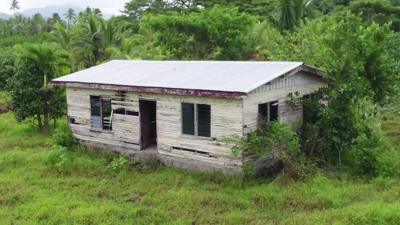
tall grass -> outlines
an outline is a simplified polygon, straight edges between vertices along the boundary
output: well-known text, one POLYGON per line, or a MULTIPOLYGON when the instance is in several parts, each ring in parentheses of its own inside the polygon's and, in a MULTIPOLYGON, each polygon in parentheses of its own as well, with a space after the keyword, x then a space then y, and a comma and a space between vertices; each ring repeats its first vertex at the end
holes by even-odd
POLYGON ((114 155, 102 154, 76 147, 68 150, 68 155, 74 159, 65 172, 61 173, 45 164, 45 159, 52 147, 50 137, 36 131, 30 124, 17 124, 11 113, 0 115, 0 224, 364 224, 400 224, 400 179, 353 180, 349 178, 330 178, 323 175, 318 175, 306 182, 278 181, 271 183, 242 182, 239 178, 221 176, 217 174, 204 174, 192 172, 183 172, 172 168, 164 167, 152 170, 141 170, 133 168, 123 170, 118 173, 111 173, 106 169, 114 155))
POLYGON ((387 119, 383 125, 384 130, 386 135, 393 144, 394 146, 400 150, 400 116, 394 116, 396 117, 391 117, 388 119, 387 119))
POLYGON ((4 104, 8 104, 11 100, 9 95, 5 92, 4 91, 0 91, 0 105, 4 104))

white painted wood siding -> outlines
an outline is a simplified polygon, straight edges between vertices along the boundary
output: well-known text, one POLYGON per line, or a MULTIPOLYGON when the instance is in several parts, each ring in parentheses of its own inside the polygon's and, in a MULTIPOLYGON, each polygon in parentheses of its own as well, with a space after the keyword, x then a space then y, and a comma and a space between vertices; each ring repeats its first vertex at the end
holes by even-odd
POLYGON ((221 139, 227 136, 234 135, 242 136, 243 132, 243 108, 242 99, 230 99, 199 97, 192 97, 169 95, 126 93, 126 97, 122 98, 117 92, 113 91, 87 89, 67 88, 68 116, 74 118, 76 124, 71 124, 71 127, 76 137, 81 140, 128 148, 134 150, 139 150, 140 130, 140 123, 139 116, 131 116, 114 114, 112 123, 113 127, 112 131, 95 131, 90 128, 90 96, 112 96, 112 109, 122 108, 126 108, 130 110, 139 112, 139 99, 157 101, 157 137, 159 153, 172 157, 183 158, 188 158, 210 163, 221 165, 232 166, 241 165, 241 160, 232 156, 230 148, 220 143, 221 139), (181 102, 211 105, 211 138, 198 137, 182 134, 181 111, 181 102), (188 149, 206 153, 202 154, 179 150, 179 148, 188 149))
POLYGON ((90 96, 108 96, 112 98, 112 109, 123 107, 126 107, 134 111, 138 111, 137 103, 134 99, 126 98, 124 104, 129 106, 121 106, 120 103, 121 98, 117 92, 112 91, 88 89, 82 89, 68 88, 67 91, 68 116, 75 119, 75 124, 69 124, 76 138, 85 141, 90 141, 102 144, 114 145, 115 146, 137 150, 139 149, 139 116, 133 116, 114 114, 112 124, 113 128, 112 131, 101 131, 92 129, 90 123, 91 114, 90 109, 90 96))
POLYGON ((302 117, 302 108, 295 109, 291 109, 291 107, 287 105, 287 97, 289 93, 299 92, 302 95, 306 95, 314 92, 326 85, 322 78, 301 72, 287 77, 282 77, 277 79, 254 90, 245 97, 243 102, 244 112, 244 127, 245 125, 244 133, 246 134, 256 129, 257 127, 258 105, 261 104, 273 101, 279 101, 279 120, 287 122, 294 123, 302 117))

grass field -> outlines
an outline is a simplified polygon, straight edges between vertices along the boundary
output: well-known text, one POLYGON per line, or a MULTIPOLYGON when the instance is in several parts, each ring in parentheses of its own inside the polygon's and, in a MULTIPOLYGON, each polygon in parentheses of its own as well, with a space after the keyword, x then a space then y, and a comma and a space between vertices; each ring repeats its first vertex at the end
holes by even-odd
MULTIPOLYGON (((170 168, 162 168, 144 171, 131 169, 118 174, 107 172, 106 167, 110 156, 87 151, 75 150, 70 153, 74 161, 65 173, 61 174, 47 167, 44 161, 51 146, 51 140, 47 135, 41 134, 28 124, 17 124, 11 113, 0 115, 0 224, 361 224, 400 224, 400 179, 351 180, 350 178, 328 178, 319 174, 308 182, 278 181, 268 184, 252 183, 243 183, 239 178, 224 178, 215 174, 203 174, 191 172, 183 172, 170 168)), ((398 120, 389 121, 388 127, 394 127, 398 120)), ((399 141, 393 132, 389 132, 393 141, 399 141)))

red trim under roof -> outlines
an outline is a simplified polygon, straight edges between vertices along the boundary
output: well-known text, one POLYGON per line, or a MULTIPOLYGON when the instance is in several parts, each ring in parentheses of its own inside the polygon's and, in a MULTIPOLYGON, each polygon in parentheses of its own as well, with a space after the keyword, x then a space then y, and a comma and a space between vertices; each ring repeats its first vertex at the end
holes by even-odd
POLYGON ((172 88, 150 87, 131 86, 123 85, 104 84, 94 83, 73 82, 69 82, 51 81, 57 86, 64 86, 70 88, 79 88, 96 89, 109 90, 120 91, 135 92, 144 93, 163 94, 167 94, 185 96, 207 97, 230 98, 238 98, 242 96, 246 96, 248 93, 240 92, 234 92, 218 91, 204 90, 182 89, 172 88))

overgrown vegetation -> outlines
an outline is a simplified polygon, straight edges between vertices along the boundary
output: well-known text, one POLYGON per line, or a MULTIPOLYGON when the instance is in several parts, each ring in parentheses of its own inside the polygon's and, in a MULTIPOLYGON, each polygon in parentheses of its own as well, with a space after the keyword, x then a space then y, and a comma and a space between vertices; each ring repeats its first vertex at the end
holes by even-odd
POLYGON ((39 126, 48 132, 50 119, 54 121, 65 115, 64 92, 48 83, 52 78, 104 62, 111 59, 215 60, 286 60, 301 61, 319 67, 327 73, 326 80, 330 85, 316 96, 308 108, 316 111, 310 113, 299 136, 302 154, 313 159, 320 168, 349 168, 363 175, 376 176, 382 174, 378 170, 380 158, 387 154, 396 157, 396 153, 386 146, 380 126, 382 119, 377 115, 399 104, 400 42, 398 14, 400 7, 397 1, 356 0, 350 1, 325 0, 321 1, 287 0, 273 0, 254 3, 239 1, 199 1, 195 0, 179 1, 132 1, 127 2, 123 15, 104 20, 99 9, 88 8, 77 15, 72 9, 65 13, 64 18, 56 14, 46 20, 39 14, 29 18, 18 16, 0 22, 0 34, 5 37, 0 44, 0 88, 6 87, 11 97, 11 105, 18 121, 35 120, 39 126), (368 151, 366 140, 374 140, 374 145, 368 151), (29 36, 26 40, 36 42, 29 45, 20 39, 29 36), (368 160, 359 158, 359 154, 371 156, 368 160), (357 164, 358 169, 351 168, 357 164))
MULTIPOLYGON (((0 218, 5 223, 65 223, 67 217, 59 212, 68 212, 76 223, 154 223, 224 223, 229 224, 252 223, 289 223, 397 224, 400 206, 394 202, 398 197, 400 164, 399 139, 400 29, 400 2, 396 0, 326 0, 316 1, 292 0, 239 1, 157 0, 132 0, 127 2, 122 14, 105 21, 99 9, 89 8, 78 14, 71 9, 62 16, 55 14, 46 20, 40 13, 28 19, 18 14, 7 20, 0 20, 0 218), (114 155, 85 153, 80 150, 66 124, 56 126, 58 119, 65 116, 65 95, 63 90, 52 85, 50 79, 102 63, 112 59, 199 60, 282 60, 301 61, 325 70, 328 87, 305 99, 293 96, 294 103, 303 105, 305 112, 303 128, 294 131, 282 124, 274 123, 250 134, 248 140, 236 142, 235 153, 250 151, 260 160, 281 161, 286 177, 277 176, 280 181, 289 177, 310 178, 294 184, 256 184, 236 178, 222 178, 218 175, 182 174, 166 167, 155 171, 141 162, 114 155), (49 135, 37 131, 37 127, 51 133, 51 120, 56 128, 50 141, 49 135), (315 174, 328 172, 340 177, 343 181, 315 174), (15 124, 9 105, 20 124, 15 124), (92 201, 99 206, 87 205, 92 201), (347 176, 357 180, 352 183, 347 176), (65 195, 72 197, 65 202, 65 195)), ((256 164, 245 166, 245 173, 252 174, 260 168, 256 164)), ((11 6, 15 12, 19 9, 19 2, 14 0, 11 6)))
POLYGON ((87 150, 81 151, 79 147, 63 149, 53 147, 52 139, 49 135, 37 132, 34 126, 28 123, 17 123, 11 113, 0 115, 0 224, 41 224, 45 223, 68 224, 72 223, 83 224, 121 224, 125 223, 138 224, 225 224, 323 224, 327 223, 344 224, 397 224, 400 218, 400 205, 398 201, 400 189, 400 182, 398 178, 378 178, 367 180, 342 177, 341 178, 316 175, 307 181, 294 182, 281 177, 272 183, 261 183, 226 177, 216 174, 202 174, 191 172, 184 172, 165 167, 143 170, 134 166, 116 173, 106 170, 115 157, 118 162, 120 157, 87 150))

